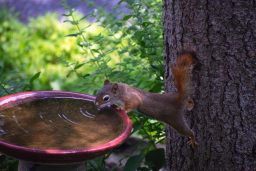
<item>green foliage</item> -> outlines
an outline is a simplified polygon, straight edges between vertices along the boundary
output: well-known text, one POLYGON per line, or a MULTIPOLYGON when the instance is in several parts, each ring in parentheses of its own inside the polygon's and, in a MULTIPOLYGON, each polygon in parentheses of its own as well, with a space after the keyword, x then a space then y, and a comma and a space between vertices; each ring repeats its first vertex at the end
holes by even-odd
POLYGON ((149 151, 145 157, 145 160, 149 167, 154 171, 158 171, 161 167, 165 165, 165 153, 164 149, 160 148, 158 149, 156 149, 149 151))
MULTIPOLYGON (((157 0, 121 0, 115 9, 119 8, 124 1, 129 10, 129 14, 119 13, 119 17, 115 17, 118 10, 108 14, 101 9, 93 11, 85 16, 77 16, 76 12, 64 4, 66 10, 65 17, 65 21, 76 28, 76 31, 67 36, 77 37, 77 44, 82 48, 85 57, 83 61, 77 62, 72 72, 76 74, 89 85, 93 85, 96 91, 99 87, 94 85, 101 84, 105 78, 115 82, 124 82, 130 85, 141 88, 147 91, 156 92, 161 92, 163 83, 161 77, 163 74, 162 57, 162 38, 161 15, 161 2, 157 0), (95 36, 88 37, 87 33, 91 28, 92 24, 84 25, 84 19, 91 16, 96 17, 96 24, 103 29, 98 32, 95 36), (86 71, 81 69, 89 66, 94 66, 92 71, 86 71)), ((156 121, 141 116, 135 111, 129 114, 133 122, 133 134, 141 137, 149 141, 148 146, 138 155, 128 157, 124 170, 130 170, 143 169, 140 166, 144 163, 144 169, 152 169, 156 170, 163 166, 164 162, 164 156, 163 149, 156 151, 156 144, 164 140, 163 125, 156 121), (152 154, 157 154, 160 160, 154 164, 152 154)), ((93 86, 89 88, 93 91, 93 86)))
POLYGON ((155 92, 161 92, 163 83, 161 77, 163 74, 162 57, 161 59, 162 47, 161 9, 160 1, 150 0, 147 1, 137 0, 132 2, 130 1, 120 1, 119 5, 114 8, 118 9, 122 2, 126 2, 130 11, 129 14, 125 14, 121 13, 118 18, 114 15, 119 11, 114 11, 111 13, 107 13, 100 9, 95 10, 83 17, 77 16, 74 10, 66 6, 65 22, 69 23, 77 29, 75 32, 69 34, 68 36, 73 36, 77 38, 77 43, 83 50, 84 60, 76 64, 73 72, 77 74, 88 84, 94 85, 95 92, 100 86, 104 79, 108 78, 116 82, 124 82, 134 86, 139 87, 145 90, 155 92), (104 29, 100 30, 95 36, 88 37, 88 31, 90 31, 94 25, 92 24, 84 24, 84 20, 92 16, 97 19, 95 24, 104 29), (86 70, 86 72, 80 68, 86 68, 89 66, 94 66, 92 71, 86 70))
POLYGON ((105 161, 105 155, 104 157, 100 157, 96 159, 87 161, 86 164, 86 171, 109 171, 105 166, 104 159, 105 161))
POLYGON ((16 171, 18 167, 18 161, 6 156, 2 155, 1 157, 0 155, 0 170, 3 171, 16 171))
POLYGON ((144 158, 143 154, 138 154, 140 155, 131 156, 126 163, 125 168, 124 166, 124 171, 135 171, 140 167, 141 163, 142 162, 144 158))
MULTIPOLYGON (((12 13, 6 12, 3 8, 0 14, 0 59, 0 69, 1 75, 0 80, 1 86, 0 91, 1 95, 8 93, 6 92, 12 93, 20 91, 35 89, 62 89, 71 90, 68 85, 80 79, 74 76, 66 80, 66 76, 69 71, 67 65, 81 58, 81 51, 76 45, 76 40, 73 38, 65 37, 68 33, 73 31, 73 28, 64 26, 64 24, 58 21, 56 14, 50 14, 34 19, 30 19, 30 22, 26 25, 20 22, 14 17, 12 13), (60 61, 66 61, 65 64, 60 61)), ((78 92, 78 89, 74 90, 78 92)))

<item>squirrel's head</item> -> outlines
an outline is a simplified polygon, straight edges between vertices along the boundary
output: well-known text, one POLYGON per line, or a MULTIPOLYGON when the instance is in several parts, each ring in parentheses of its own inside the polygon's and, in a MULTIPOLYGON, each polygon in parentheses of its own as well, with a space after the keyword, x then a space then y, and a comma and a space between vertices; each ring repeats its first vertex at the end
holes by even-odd
POLYGON ((121 88, 119 84, 117 83, 112 83, 108 80, 105 80, 104 83, 103 88, 99 91, 98 92, 96 96, 95 104, 98 110, 103 110, 101 109, 113 107, 119 109, 124 109, 124 103, 122 100, 121 88))

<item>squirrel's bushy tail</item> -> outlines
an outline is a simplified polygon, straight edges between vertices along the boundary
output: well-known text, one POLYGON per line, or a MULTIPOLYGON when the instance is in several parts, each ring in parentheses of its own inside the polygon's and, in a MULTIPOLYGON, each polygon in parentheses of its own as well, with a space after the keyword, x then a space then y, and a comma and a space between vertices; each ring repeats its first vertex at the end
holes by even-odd
POLYGON ((195 56, 193 52, 183 52, 182 54, 177 57, 176 62, 177 63, 171 66, 171 70, 173 77, 178 93, 177 99, 182 101, 190 96, 192 89, 191 81, 192 71, 194 64, 195 56))

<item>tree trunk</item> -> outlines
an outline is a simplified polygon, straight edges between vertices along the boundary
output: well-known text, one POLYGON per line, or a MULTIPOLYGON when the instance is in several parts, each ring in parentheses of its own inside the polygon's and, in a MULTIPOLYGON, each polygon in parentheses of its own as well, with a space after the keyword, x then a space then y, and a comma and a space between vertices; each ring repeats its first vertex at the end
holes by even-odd
POLYGON ((194 150, 187 144, 188 138, 180 136, 171 128, 167 127, 167 148, 166 153, 168 168, 175 171, 199 171, 203 170, 212 171, 224 170, 233 171, 249 171, 256 170, 256 0, 248 0, 242 1, 236 0, 231 1, 219 0, 212 1, 206 0, 163 0, 164 49, 165 73, 165 87, 166 91, 173 91, 174 89, 169 72, 168 64, 174 62, 178 51, 183 50, 194 50, 201 65, 193 74, 193 79, 194 89, 193 97, 195 104, 194 109, 186 114, 186 117, 190 126, 195 132, 199 146, 194 150))

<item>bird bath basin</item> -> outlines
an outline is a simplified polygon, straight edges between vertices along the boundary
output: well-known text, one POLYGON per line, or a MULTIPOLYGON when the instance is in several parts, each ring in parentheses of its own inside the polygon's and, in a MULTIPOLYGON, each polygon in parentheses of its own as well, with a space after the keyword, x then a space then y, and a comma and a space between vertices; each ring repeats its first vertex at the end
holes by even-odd
POLYGON ((19 159, 19 171, 25 171, 33 169, 33 171, 49 170, 59 171, 84 170, 84 161, 101 156, 120 144, 129 136, 131 129, 131 123, 125 112, 112 109, 106 110, 102 112, 98 112, 94 104, 95 97, 83 94, 69 92, 53 91, 38 91, 34 92, 26 92, 0 97, 0 152, 19 159))

